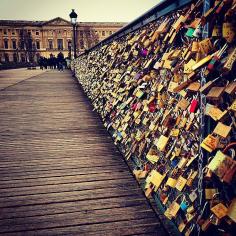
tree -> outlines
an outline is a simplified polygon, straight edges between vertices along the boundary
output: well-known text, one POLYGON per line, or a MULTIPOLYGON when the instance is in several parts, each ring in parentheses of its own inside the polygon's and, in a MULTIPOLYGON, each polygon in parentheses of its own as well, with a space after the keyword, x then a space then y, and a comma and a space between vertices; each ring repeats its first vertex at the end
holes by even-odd
POLYGON ((29 32, 25 29, 23 27, 20 31, 20 35, 19 46, 20 50, 25 52, 26 60, 28 62, 34 62, 34 60, 36 52, 36 46, 34 42, 33 44, 33 40, 32 37, 31 32, 29 32))
POLYGON ((84 27, 84 34, 85 32, 84 36, 85 34, 84 40, 86 47, 86 49, 88 49, 92 47, 98 43, 99 41, 99 37, 98 35, 92 27, 88 26, 84 26, 83 29, 84 27))

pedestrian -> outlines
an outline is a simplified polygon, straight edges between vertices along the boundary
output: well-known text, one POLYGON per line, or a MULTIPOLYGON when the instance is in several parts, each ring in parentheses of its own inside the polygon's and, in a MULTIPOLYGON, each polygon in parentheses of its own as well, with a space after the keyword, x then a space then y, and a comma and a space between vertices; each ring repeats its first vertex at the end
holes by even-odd
POLYGON ((59 61, 59 71, 63 71, 63 62, 61 61, 59 61))
POLYGON ((53 61, 54 71, 57 67, 57 59, 54 55, 53 57, 53 61))
POLYGON ((44 66, 43 68, 43 59, 44 58, 40 57, 38 62, 41 70, 43 70, 44 66))
POLYGON ((48 65, 47 58, 44 57, 43 60, 43 65, 46 70, 48 65))
POLYGON ((53 69, 53 61, 51 60, 53 60, 51 56, 50 57, 48 60, 49 68, 52 69, 53 69))

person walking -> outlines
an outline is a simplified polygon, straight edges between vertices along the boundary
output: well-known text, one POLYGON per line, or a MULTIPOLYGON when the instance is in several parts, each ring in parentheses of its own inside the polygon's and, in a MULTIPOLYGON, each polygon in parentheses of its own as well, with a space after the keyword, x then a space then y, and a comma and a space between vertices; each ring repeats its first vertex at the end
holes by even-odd
POLYGON ((38 62, 41 70, 43 70, 44 66, 43 65, 43 59, 44 58, 40 57, 38 62))
POLYGON ((59 71, 63 72, 63 68, 64 70, 63 66, 63 62, 61 61, 59 61, 59 71))
POLYGON ((58 69, 59 71, 63 71, 63 65, 64 57, 63 53, 60 52, 57 57, 58 65, 58 69))
POLYGON ((53 57, 53 63, 54 71, 57 67, 57 59, 54 55, 53 57))

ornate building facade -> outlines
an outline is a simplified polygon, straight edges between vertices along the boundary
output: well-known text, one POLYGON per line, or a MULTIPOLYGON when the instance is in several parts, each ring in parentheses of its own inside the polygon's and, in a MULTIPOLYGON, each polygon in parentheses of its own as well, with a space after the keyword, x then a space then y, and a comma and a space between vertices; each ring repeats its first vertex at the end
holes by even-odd
MULTIPOLYGON (((0 20, 0 63, 16 62, 36 62, 40 56, 49 58, 51 55, 57 56, 61 51, 65 57, 69 57, 73 46, 73 37, 72 26, 70 22, 64 19, 58 17, 48 21, 24 21, 0 20)), ((76 34, 77 48, 77 54, 84 52, 85 49, 89 48, 118 30, 123 27, 126 23, 100 22, 80 22, 77 26, 76 34)))

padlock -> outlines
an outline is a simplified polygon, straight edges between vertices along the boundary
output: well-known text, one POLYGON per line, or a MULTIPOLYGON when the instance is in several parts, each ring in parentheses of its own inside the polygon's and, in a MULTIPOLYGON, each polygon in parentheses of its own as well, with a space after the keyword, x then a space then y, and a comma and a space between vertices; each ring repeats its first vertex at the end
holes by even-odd
POLYGON ((219 203, 217 204, 213 207, 210 209, 217 217, 218 218, 220 219, 226 216, 228 211, 228 209, 223 203, 219 203))
POLYGON ((224 39, 225 38, 228 43, 232 43, 232 42, 235 38, 235 29, 233 24, 228 22, 224 22, 226 23, 223 23, 223 31, 222 35, 224 39))
POLYGON ((193 37, 200 38, 202 33, 202 28, 200 24, 196 27, 196 29, 192 31, 191 32, 191 36, 193 37))
POLYGON ((190 105, 190 111, 191 113, 195 113, 198 107, 198 100, 197 99, 193 99, 190 105))
POLYGON ((219 52, 215 55, 213 57, 209 63, 207 67, 207 68, 209 71, 213 71, 215 68, 219 63, 221 57, 227 48, 228 46, 226 43, 219 52))
POLYGON ((196 177, 198 173, 198 171, 191 171, 187 179, 186 185, 190 187, 192 186, 193 182, 196 177))
POLYGON ((210 39, 208 38, 205 39, 199 42, 199 48, 202 54, 209 54, 209 53, 212 49, 213 47, 210 39))
POLYGON ((178 199, 182 196, 180 195, 176 197, 174 201, 170 204, 168 208, 169 209, 169 213, 173 218, 177 218, 176 217, 180 209, 180 204, 176 201, 178 201, 178 199))
POLYGON ((181 202, 180 204, 180 208, 182 211, 187 212, 188 206, 189 208, 189 203, 187 202, 185 197, 184 197, 181 202))
POLYGON ((179 233, 180 231, 182 233, 184 230, 186 226, 186 224, 183 220, 178 226, 179 233))
POLYGON ((213 131, 213 133, 214 133, 224 138, 226 138, 229 134, 232 128, 231 126, 228 126, 222 123, 223 122, 218 122, 218 123, 213 131))
POLYGON ((218 192, 219 191, 215 188, 205 188, 205 198, 206 200, 210 200, 214 198, 214 197, 218 192))
POLYGON ((150 184, 151 182, 155 187, 155 189, 158 189, 160 186, 166 175, 166 173, 162 175, 163 174, 161 174, 157 171, 156 170, 152 170, 149 175, 150 184))
POLYGON ((164 151, 167 145, 169 139, 170 138, 163 135, 161 135, 154 143, 156 146, 160 151, 164 151))
POLYGON ((207 218, 202 224, 201 226, 201 230, 204 232, 208 230, 208 229, 212 223, 211 222, 211 218, 207 218))
POLYGON ((221 25, 214 25, 212 33, 212 37, 221 37, 222 35, 222 29, 221 25))
POLYGON ((184 188, 187 182, 187 178, 186 180, 183 176, 179 176, 179 178, 177 180, 175 187, 178 191, 182 191, 184 188))
POLYGON ((219 142, 219 138, 217 137, 212 136, 214 135, 209 134, 203 141, 201 144, 201 147, 205 149, 206 151, 210 152, 210 153, 216 149, 219 142))
POLYGON ((194 41, 193 40, 192 45, 191 51, 194 52, 198 52, 199 50, 199 45, 198 41, 194 41))
POLYGON ((234 48, 232 52, 228 55, 226 62, 224 63, 223 70, 227 72, 232 70, 233 63, 236 61, 236 48, 234 48))
POLYGON ((157 152, 154 148, 150 148, 146 156, 147 160, 149 160, 152 164, 156 163, 159 159, 158 153, 157 152))

